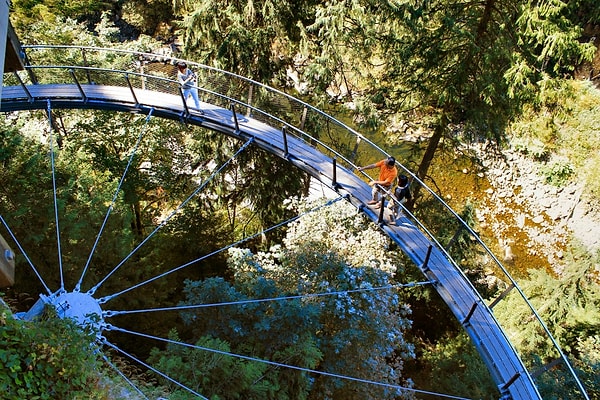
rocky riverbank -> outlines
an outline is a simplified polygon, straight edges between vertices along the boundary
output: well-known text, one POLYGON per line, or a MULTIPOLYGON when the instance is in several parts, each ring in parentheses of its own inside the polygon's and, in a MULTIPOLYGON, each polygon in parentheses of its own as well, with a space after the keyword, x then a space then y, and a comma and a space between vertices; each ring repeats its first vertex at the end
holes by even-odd
POLYGON ((477 218, 481 228, 493 234, 504 254, 504 262, 520 264, 520 269, 527 270, 545 265, 535 265, 535 260, 547 260, 547 267, 560 274, 565 249, 571 237, 575 238, 591 251, 595 251, 600 248, 600 217, 584 199, 582 185, 574 181, 561 188, 545 183, 536 163, 516 152, 510 150, 497 154, 479 149, 478 154, 483 163, 485 174, 491 186, 486 192, 483 203, 477 210, 477 218))

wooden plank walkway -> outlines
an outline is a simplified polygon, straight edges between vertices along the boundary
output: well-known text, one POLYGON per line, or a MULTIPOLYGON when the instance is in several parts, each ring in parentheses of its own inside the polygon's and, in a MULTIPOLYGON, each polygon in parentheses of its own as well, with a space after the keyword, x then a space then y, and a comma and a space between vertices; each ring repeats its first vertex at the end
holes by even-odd
MULTIPOLYGON (((21 86, 3 87, 0 111, 35 109, 45 109, 49 100, 53 108, 66 108, 73 109, 86 108, 147 113, 152 109, 152 116, 184 121, 245 140, 253 137, 256 146, 284 158, 327 186, 332 187, 339 193, 347 196, 348 200, 374 222, 378 224, 379 210, 366 205, 371 197, 371 188, 362 178, 346 168, 338 165, 335 172, 337 186, 333 184, 333 160, 305 142, 289 134, 285 138, 281 130, 252 118, 237 114, 238 128, 231 111, 208 103, 201 103, 202 114, 194 110, 186 115, 180 96, 136 89, 134 95, 128 87, 93 85, 81 85, 81 89, 73 84, 28 86, 29 95, 21 86)), ((408 256, 434 284, 437 291, 469 335, 502 393, 502 398, 525 399, 541 399, 540 395, 530 375, 490 310, 467 279, 426 236, 407 217, 400 217, 395 225, 384 222, 378 225, 408 256), (431 247, 428 264, 423 264, 431 247)), ((385 220, 389 222, 389 210, 385 209, 385 220)))

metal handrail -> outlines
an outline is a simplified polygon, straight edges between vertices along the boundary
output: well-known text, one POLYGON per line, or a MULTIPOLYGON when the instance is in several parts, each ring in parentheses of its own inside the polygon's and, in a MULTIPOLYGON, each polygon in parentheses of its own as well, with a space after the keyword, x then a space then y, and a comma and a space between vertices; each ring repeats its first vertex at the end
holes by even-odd
MULTIPOLYGON (((28 70, 56 68, 64 68, 72 71, 79 70, 85 70, 90 82, 90 72, 99 72, 118 73, 125 77, 126 86, 133 92, 133 88, 128 76, 136 76, 145 79, 161 81, 169 85, 178 85, 176 80, 145 73, 141 73, 131 70, 119 70, 93 67, 89 66, 89 57, 91 52, 111 53, 135 57, 139 60, 151 60, 159 57, 161 61, 173 64, 182 60, 174 57, 167 57, 151 53, 126 50, 84 46, 44 45, 23 46, 23 50, 39 51, 58 50, 77 50, 81 52, 84 66, 78 65, 27 65, 28 70)), ((545 323, 513 277, 476 232, 434 191, 430 188, 411 171, 401 163, 396 163, 407 175, 411 176, 413 184, 417 183, 433 197, 438 204, 442 205, 482 248, 500 270, 526 304, 557 352, 559 356, 574 379, 583 397, 589 399, 585 389, 563 351, 545 323)), ((354 138, 357 148, 359 143, 365 143, 371 150, 375 150, 383 158, 389 155, 386 151, 354 129, 313 106, 282 91, 245 77, 213 67, 185 60, 193 68, 227 77, 228 81, 234 79, 243 82, 251 87, 255 87, 303 109, 309 110, 325 120, 325 122, 341 129, 343 133, 354 138)), ((225 94, 204 85, 199 85, 198 89, 205 95, 218 97, 232 104, 236 104, 248 110, 261 115, 291 129, 297 137, 301 139, 306 138, 310 142, 322 147, 352 168, 356 168, 354 161, 347 157, 342 152, 319 138, 312 135, 292 121, 265 111, 245 100, 225 94)), ((442 250, 444 255, 464 278, 468 279, 462 270, 439 242, 435 235, 412 214, 405 210, 411 218, 428 237, 442 250)), ((26 85, 17 74, 18 79, 28 93, 26 85)), ((81 87, 73 73, 74 83, 81 87)), ((477 293, 478 297, 483 301, 481 294, 477 293)), ((33 59, 29 55, 27 60, 33 59)), ((364 178, 369 176, 363 173, 364 178)))

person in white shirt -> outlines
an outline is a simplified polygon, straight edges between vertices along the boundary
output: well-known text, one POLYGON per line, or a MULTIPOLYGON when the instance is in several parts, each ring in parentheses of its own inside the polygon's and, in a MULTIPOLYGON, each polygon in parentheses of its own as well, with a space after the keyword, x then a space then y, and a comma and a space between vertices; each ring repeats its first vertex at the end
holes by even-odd
POLYGON ((197 85, 197 81, 196 74, 186 66, 188 65, 184 62, 179 62, 177 65, 178 70, 177 77, 178 81, 181 85, 184 100, 187 102, 187 99, 191 96, 194 101, 196 109, 200 110, 200 104, 197 85))

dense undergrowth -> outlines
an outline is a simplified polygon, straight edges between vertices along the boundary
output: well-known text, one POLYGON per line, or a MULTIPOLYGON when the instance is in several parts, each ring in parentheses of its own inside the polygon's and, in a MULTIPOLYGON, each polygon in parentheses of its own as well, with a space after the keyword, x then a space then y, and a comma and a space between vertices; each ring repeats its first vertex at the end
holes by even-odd
POLYGON ((596 208, 600 205, 600 154, 598 150, 600 146, 600 91, 589 81, 570 81, 563 82, 547 94, 545 101, 539 110, 529 106, 522 116, 512 125, 510 145, 515 149, 527 155, 540 164, 539 168, 547 183, 562 187, 568 180, 578 182, 583 186, 586 199, 596 208))
POLYGON ((91 399, 98 400, 109 399, 111 390, 105 375, 101 373, 99 356, 92 344, 91 333, 82 331, 73 321, 58 319, 51 309, 47 309, 44 315, 37 320, 29 322, 14 318, 13 314, 4 304, 0 304, 0 392, 4 400, 41 399, 91 399))
MULTIPOLYGON (((0 337, 2 341, 0 386, 7 399, 34 399, 38 398, 91 399, 134 398, 129 390, 120 391, 121 384, 102 369, 97 355, 89 345, 91 337, 68 321, 46 318, 33 324, 12 319, 9 311, 3 309, 0 318, 0 337)), ((586 199, 592 204, 600 197, 600 155, 597 150, 600 146, 600 94, 589 82, 553 80, 544 89, 541 103, 525 105, 525 112, 512 126, 509 144, 538 162, 547 182, 559 186, 569 179, 584 182, 586 199)), ((567 349, 592 398, 600 398, 599 379, 600 329, 599 324, 600 294, 597 290, 600 256, 575 246, 565 257, 568 274, 557 278, 540 272, 531 274, 522 285, 528 289, 563 348, 567 349), (559 294, 560 301, 544 301, 559 294)), ((424 389, 455 390, 481 398, 493 398, 495 392, 473 348, 467 341, 463 332, 449 321, 443 303, 432 298, 420 299, 420 306, 439 321, 428 320, 423 325, 427 330, 418 340, 417 361, 408 363, 403 373, 406 378, 414 377, 419 387, 424 389), (457 371, 465 372, 457 379, 457 371)), ((43 24, 32 24, 39 18, 35 11, 43 7, 24 7, 22 1, 15 1, 18 10, 28 13, 19 15, 19 22, 30 43, 71 42, 88 40, 93 45, 119 35, 119 30, 99 23, 96 34, 86 37, 81 26, 71 30, 48 17, 43 24)), ((187 28, 193 34, 186 45, 189 56, 198 58, 215 49, 235 66, 253 66, 258 52, 238 50, 252 41, 242 37, 230 44, 231 48, 217 46, 213 43, 192 43, 196 33, 203 34, 204 30, 187 28), (251 59, 237 59, 250 54, 251 59)), ((169 3, 160 0, 157 7, 148 7, 140 2, 124 2, 123 15, 138 29, 160 25, 149 21, 174 17, 169 3)), ((430 88, 424 92, 432 93, 430 103, 424 110, 432 110, 443 97, 455 99, 455 106, 464 100, 465 93, 439 92, 430 88)), ((558 386, 564 389, 564 393, 553 392, 556 396, 570 397, 569 384, 556 385, 564 376, 557 374, 539 382, 541 388, 551 393, 558 386)), ((390 96, 394 86, 382 91, 378 86, 374 98, 382 100, 376 104, 394 109, 397 105, 390 96)), ((443 61, 436 57, 443 52, 432 52, 434 62, 414 77, 420 85, 426 83, 427 71, 433 71, 443 61)), ((100 2, 82 2, 80 11, 66 10, 62 15, 80 18, 90 10, 90 3, 101 10, 100 2)), ((456 73, 439 74, 458 78, 457 82, 440 80, 439 87, 448 88, 460 87, 467 79, 456 73)), ((507 303, 505 310, 515 327, 519 326, 525 317, 507 303)), ((310 76, 333 80, 337 75, 329 71, 317 71, 310 76)), ((191 367, 180 360, 167 360, 175 369, 191 367)), ((412 49, 387 53, 409 56, 422 54, 412 49)), ((528 343, 525 337, 523 348, 537 351, 540 343, 528 343)), ((135 371, 133 375, 143 382, 148 376, 135 371)), ((260 32, 260 29, 239 29, 238 33, 260 32)), ((281 43, 263 48, 281 51, 281 43)), ((406 101, 403 87, 399 87, 401 102, 406 101)), ((386 80, 393 84, 403 73, 386 80)), ((482 119, 487 122, 489 114, 481 111, 482 119)), ((42 14, 46 16, 53 13, 44 7, 42 14)), ((472 92, 471 100, 481 98, 472 92)), ((444 111, 447 115, 453 108, 448 106, 444 111)), ((383 109, 381 115, 395 112, 383 109)), ((428 38, 417 43, 432 43, 428 38)), ((214 35, 215 41, 220 41, 222 36, 214 35)), ((199 241, 190 241, 189 249, 199 241)), ((187 25, 196 19, 185 19, 187 25)), ((321 57, 333 61, 336 57, 321 57)), ((496 70, 490 74, 496 80, 496 70)), ((336 32, 324 28, 322 32, 336 32)), ((445 38, 441 43, 452 43, 445 38)), ((540 366, 549 360, 540 360, 540 366)))

